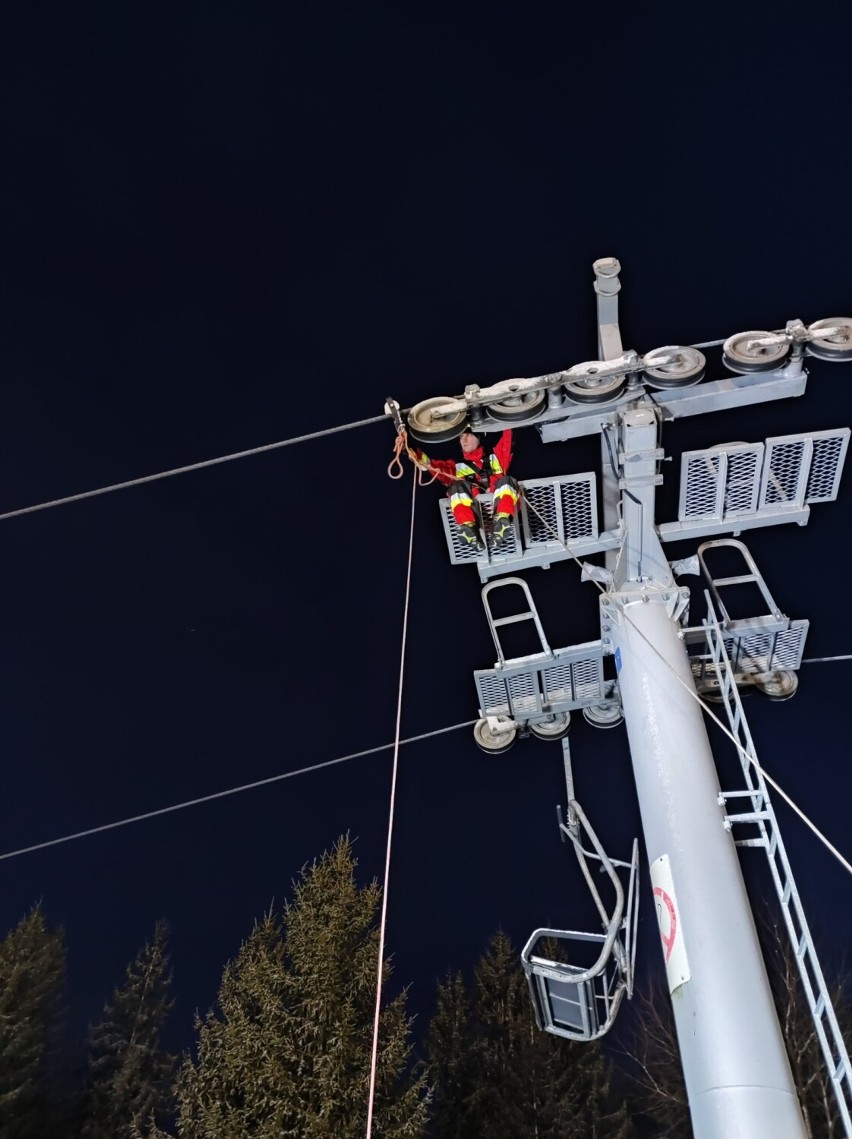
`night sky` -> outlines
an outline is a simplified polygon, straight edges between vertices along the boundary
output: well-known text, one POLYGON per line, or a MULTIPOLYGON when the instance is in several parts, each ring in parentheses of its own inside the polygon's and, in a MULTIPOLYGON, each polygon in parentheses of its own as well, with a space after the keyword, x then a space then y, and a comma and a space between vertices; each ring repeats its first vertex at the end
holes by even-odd
MULTIPOLYGON (((391 394, 404 405, 512 376, 544 374, 596 355, 592 260, 612 254, 622 261, 621 325, 625 346, 640 351, 852 312, 849 111, 850 5, 816 0, 790 22, 757 6, 464 4, 359 2, 189 3, 32 3, 5 11, 0 46, 2 141, 0 512, 373 416, 391 394)), ((386 422, 3 523, 1 853, 393 740, 411 485, 386 478, 394 431, 386 422)), ((364 880, 383 872, 391 759, 387 753, 0 863, 0 930, 8 930, 37 899, 67 932, 75 1031, 82 1034, 159 916, 170 919, 177 994, 175 1042, 189 1044, 193 1011, 212 1003, 223 966, 271 900, 282 903, 299 868, 349 831, 364 880)), ((582 928, 591 918, 571 856, 558 840, 553 805, 563 799, 560 747, 525 739, 506 756, 484 757, 465 730, 402 748, 387 941, 415 1011, 429 1015, 436 977, 473 963, 499 924, 520 944, 536 925, 582 928)), ((403 737, 476 718, 472 670, 495 660, 474 571, 448 564, 434 487, 418 492, 403 737)), ((762 762, 848 857, 850 775, 845 714, 852 666, 805 665, 797 698, 781 705, 751 698, 747 710, 762 762)), ((843 587, 850 475, 837 503, 815 507, 807 529, 783 527, 745 537, 782 609, 812 622, 806 657, 852 652, 849 606, 843 587)), ((812 362, 804 398, 672 425, 666 450, 852 424, 852 366, 812 362)), ((624 730, 597 732, 576 716, 571 738, 580 798, 613 856, 626 857, 638 822, 624 730)), ((838 958, 852 935, 850 877, 780 805, 783 832, 817 938, 838 958)), ((596 591, 568 563, 528 575, 554 647, 597 637, 596 591)), ((597 441, 543 445, 532 428, 517 432, 515 474, 533 476, 597 469, 597 441)), ((639 969, 658 967, 654 914, 644 897, 639 969)))

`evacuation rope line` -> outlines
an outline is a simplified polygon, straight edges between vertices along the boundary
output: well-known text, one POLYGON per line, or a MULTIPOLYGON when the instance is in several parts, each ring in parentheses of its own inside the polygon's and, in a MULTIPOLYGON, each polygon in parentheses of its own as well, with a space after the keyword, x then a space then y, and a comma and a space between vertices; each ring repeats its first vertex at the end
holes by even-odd
MULTIPOLYGON (((848 872, 852 875, 852 865, 765 769, 755 756, 750 756, 734 735, 702 698, 694 688, 689 686, 665 657, 635 624, 623 604, 618 607, 634 630, 689 694, 732 742, 739 753, 780 796, 848 872)), ((529 500, 525 499, 527 504, 576 563, 582 567, 582 563, 564 540, 560 538, 549 522, 532 504, 529 500)), ((852 656, 815 658, 801 663, 814 663, 852 658, 852 656)), ((601 594, 605 593, 603 585, 591 578, 601 594)))
MULTIPOLYGON (((395 747, 395 742, 374 747, 252 782, 115 821, 4 853, 0 855, 2 861, 104 832, 259 788, 388 750, 395 747)), ((436 736, 472 726, 477 721, 471 720, 400 740, 399 745, 417 742, 436 736)))
POLYGON ((1 521, 121 490, 256 455, 299 443, 387 420, 385 414, 334 427, 324 429, 242 451, 225 455, 176 468, 64 497, 17 509, 0 514, 1 521))
POLYGON ((376 1085, 385 939, 387 915, 391 855, 398 767, 399 747, 403 694, 403 685, 411 586, 416 495, 418 484, 418 473, 413 471, 411 506, 410 529, 401 646, 394 749, 390 796, 385 865, 380 924, 375 1008, 371 1057, 366 1139, 371 1139, 376 1085))

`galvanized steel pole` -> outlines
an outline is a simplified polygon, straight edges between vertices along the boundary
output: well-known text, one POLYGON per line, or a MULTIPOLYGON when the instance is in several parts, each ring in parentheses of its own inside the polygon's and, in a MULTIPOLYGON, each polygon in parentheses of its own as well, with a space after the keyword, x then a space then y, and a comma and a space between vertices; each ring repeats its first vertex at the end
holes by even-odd
POLYGON ((655 487, 659 482, 656 418, 647 407, 635 406, 622 414, 619 444, 624 539, 608 595, 602 597, 602 626, 615 656, 678 1039, 696 1139, 804 1139, 806 1133, 732 836, 725 828, 716 769, 699 704, 689 692, 694 690, 692 671, 676 618, 687 593, 676 586, 653 524, 655 487))
POLYGON ((717 775, 700 708, 676 678, 691 686, 693 682, 687 655, 659 588, 626 605, 612 627, 621 662, 619 681, 659 922, 695 1139, 798 1139, 806 1133, 733 840, 724 827, 717 775))

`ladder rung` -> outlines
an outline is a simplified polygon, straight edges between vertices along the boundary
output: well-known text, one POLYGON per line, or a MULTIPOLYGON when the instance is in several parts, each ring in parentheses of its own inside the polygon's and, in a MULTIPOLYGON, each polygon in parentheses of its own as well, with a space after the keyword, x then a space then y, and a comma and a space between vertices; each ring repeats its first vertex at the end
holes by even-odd
POLYGON ((763 820, 767 820, 771 818, 770 814, 765 811, 756 811, 752 812, 744 813, 733 815, 726 815, 726 821, 732 824, 755 822, 763 820))
MULTIPOLYGON (((839 1032, 830 996, 825 984, 795 884, 768 792, 754 789, 751 763, 756 757, 734 679, 734 665, 727 658, 723 634, 711 602, 708 606, 711 622, 706 627, 706 637, 727 719, 742 750, 741 765, 747 787, 743 790, 721 793, 719 801, 725 808, 724 819, 726 827, 737 834, 741 824, 751 824, 757 828, 758 836, 734 840, 736 847, 764 847, 790 936, 790 943, 798 963, 802 987, 820 1043, 826 1073, 831 1081, 846 1135, 852 1137, 852 1068, 845 1043, 839 1032), (751 805, 753 810, 727 814, 728 799, 745 799, 744 807, 751 805)), ((713 586, 759 582, 755 574, 713 581, 713 586)), ((703 675, 713 675, 705 664, 703 675)))
POLYGON ((764 806, 764 797, 763 793, 756 789, 744 789, 740 790, 720 792, 723 801, 740 798, 751 799, 754 811, 765 811, 767 820, 774 822, 768 807, 764 806))
POLYGON ((529 611, 501 618, 492 618, 492 622, 496 627, 529 619, 534 619, 533 613, 529 611))
POLYGON ((757 576, 754 574, 743 574, 724 578, 713 579, 713 584, 718 587, 721 586, 726 586, 734 584, 740 584, 757 581, 757 576))

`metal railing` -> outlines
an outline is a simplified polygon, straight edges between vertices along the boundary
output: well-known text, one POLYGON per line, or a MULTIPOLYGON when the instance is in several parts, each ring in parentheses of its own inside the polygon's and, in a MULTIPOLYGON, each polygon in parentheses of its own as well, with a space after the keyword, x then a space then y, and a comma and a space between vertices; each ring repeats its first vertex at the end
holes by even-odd
POLYGON ((852 1067, 821 968, 766 784, 759 765, 753 741, 744 714, 732 666, 726 650, 725 639, 709 595, 705 626, 710 664, 716 675, 719 696, 725 708, 730 728, 739 743, 738 754, 746 787, 742 789, 719 793, 726 810, 725 825, 732 833, 737 846, 762 848, 765 853, 801 978, 803 991, 810 1010, 847 1139, 852 1139, 852 1067), (745 800, 745 809, 732 813, 726 809, 730 800, 745 800), (748 836, 735 837, 748 829, 748 836))

